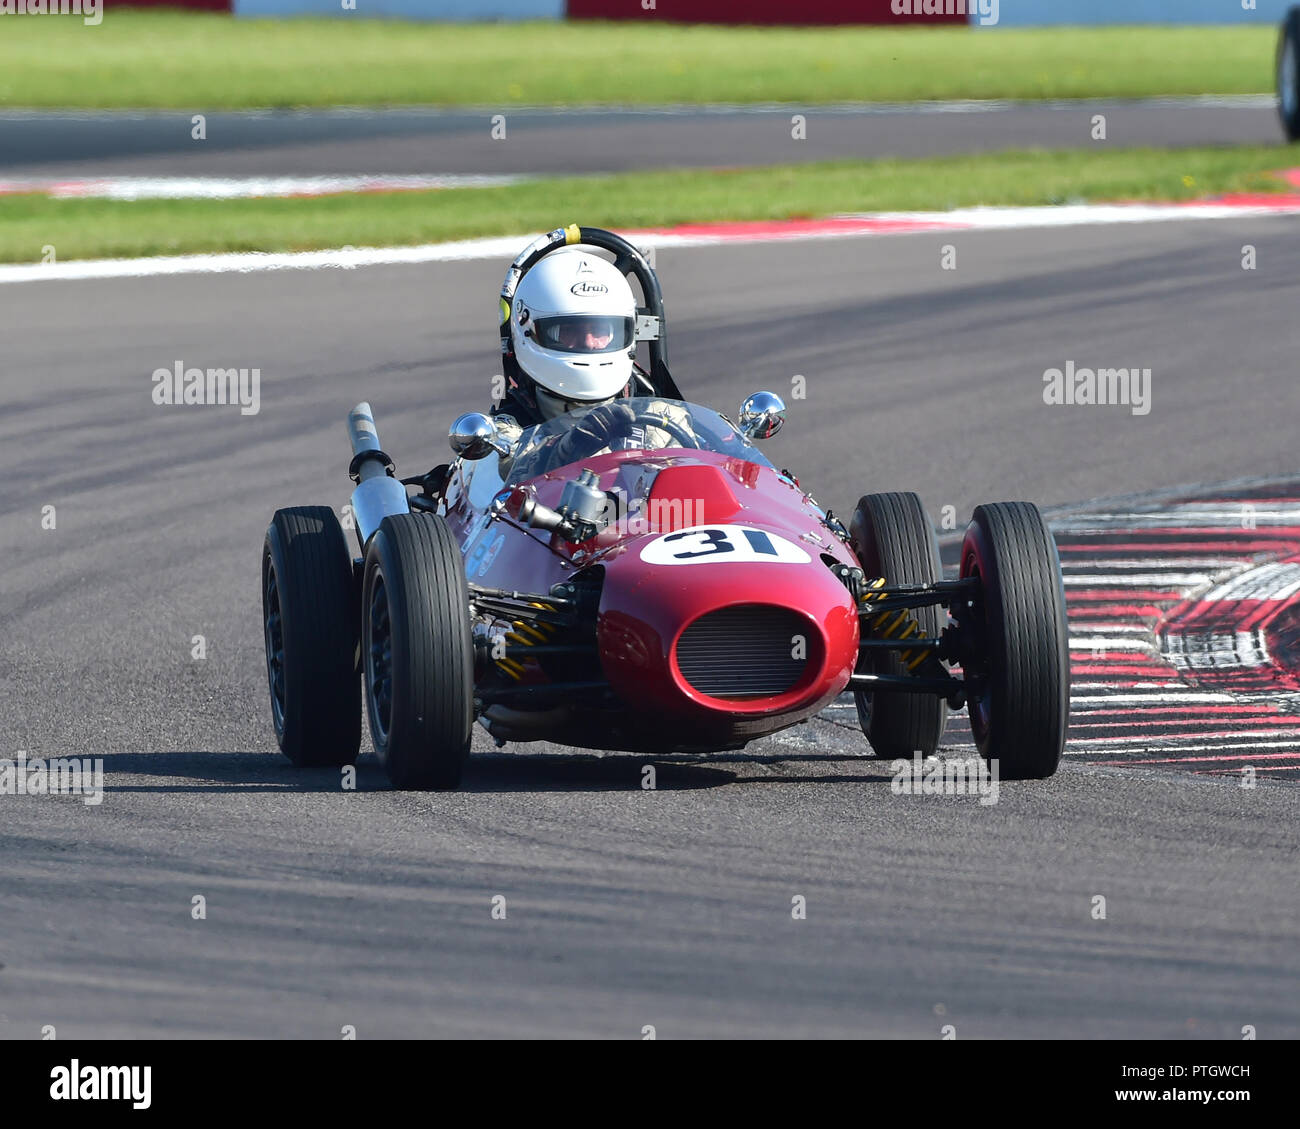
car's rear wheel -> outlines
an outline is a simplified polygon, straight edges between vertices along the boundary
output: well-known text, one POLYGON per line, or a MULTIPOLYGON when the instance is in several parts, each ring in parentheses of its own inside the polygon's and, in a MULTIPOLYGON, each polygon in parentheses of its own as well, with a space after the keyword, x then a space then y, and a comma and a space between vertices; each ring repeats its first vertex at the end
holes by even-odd
POLYGON ((1282 23, 1276 58, 1277 91, 1279 116, 1288 140, 1293 141, 1300 139, 1300 8, 1291 7, 1282 23))
POLYGON ((297 767, 338 766, 354 763, 359 752, 361 725, 357 660, 357 606, 352 564, 339 520, 329 507, 297 507, 276 511, 267 531, 262 556, 262 591, 266 658, 274 728, 280 750, 297 767))
POLYGON ((406 789, 449 789, 457 787, 469 752, 473 717, 473 660, 468 588, 459 547, 443 518, 434 514, 403 514, 386 517, 370 541, 365 564, 362 593, 362 644, 368 717, 375 750, 395 787, 406 789))
MULTIPOLYGON (((879 493, 860 498, 850 526, 850 542, 869 580, 884 577, 888 585, 930 585, 943 578, 936 537, 919 497, 914 493, 879 493)), ((883 758, 910 758, 915 754, 934 755, 946 725, 947 705, 943 699, 928 695, 895 692, 854 690, 860 726, 876 754, 883 758)), ((900 676, 909 673, 898 651, 865 651, 859 671, 900 676)), ((938 638, 947 618, 940 607, 932 606, 912 610, 923 637, 938 638)))
POLYGON ((960 630, 968 635, 978 659, 964 669, 971 726, 977 749, 986 760, 997 761, 999 776, 1009 779, 1043 779, 1055 773, 1063 751, 1069 714, 1068 634, 1063 584, 1055 541, 1035 505, 1015 502, 977 506, 965 535, 961 553, 960 576, 980 579, 980 596, 952 608, 960 630))

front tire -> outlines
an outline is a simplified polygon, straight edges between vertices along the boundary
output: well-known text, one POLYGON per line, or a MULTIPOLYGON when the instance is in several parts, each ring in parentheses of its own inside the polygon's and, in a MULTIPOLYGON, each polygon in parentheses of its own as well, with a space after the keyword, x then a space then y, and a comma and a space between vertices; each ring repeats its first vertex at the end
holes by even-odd
MULTIPOLYGON (((889 585, 931 585, 943 577, 935 534, 916 493, 883 493, 864 496, 859 500, 850 528, 850 543, 869 579, 884 577, 889 585)), ((947 705, 942 698, 898 692, 854 690, 860 726, 878 757, 911 759, 917 752, 926 757, 935 754, 946 725, 947 705)), ((908 674, 898 651, 865 651, 860 671, 893 675, 908 674)), ((912 610, 924 637, 938 638, 947 618, 937 605, 912 610)))
POLYGON ((445 520, 434 514, 402 514, 386 517, 370 541, 365 564, 362 591, 362 646, 368 717, 375 750, 394 786, 400 789, 451 789, 457 787, 469 752, 473 719, 473 654, 469 614, 470 600, 461 553, 445 520))
POLYGON ((357 664, 357 606, 352 564, 343 532, 335 513, 329 507, 297 507, 276 511, 267 532, 262 555, 262 584, 264 634, 273 723, 280 751, 297 767, 343 766, 356 762, 362 733, 357 664))
POLYGON ((968 704, 972 732, 981 757, 998 763, 999 774, 1005 779, 1043 779, 1055 774, 1063 751, 1069 715, 1068 631, 1063 585, 1056 544, 1037 508, 1028 502, 1011 502, 977 506, 963 540, 960 575, 980 579, 982 597, 953 608, 959 625, 979 642, 979 659, 963 674, 969 685, 968 704))

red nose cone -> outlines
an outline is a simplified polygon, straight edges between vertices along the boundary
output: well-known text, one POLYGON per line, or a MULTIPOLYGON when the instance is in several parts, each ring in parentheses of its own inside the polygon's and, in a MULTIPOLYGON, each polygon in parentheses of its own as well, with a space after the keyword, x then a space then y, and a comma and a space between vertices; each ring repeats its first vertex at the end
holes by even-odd
POLYGON ((816 557, 806 563, 699 564, 682 566, 609 567, 605 577, 598 628, 603 670, 615 693, 659 722, 695 727, 719 741, 769 731, 818 710, 843 690, 858 659, 857 611, 846 588, 816 557))

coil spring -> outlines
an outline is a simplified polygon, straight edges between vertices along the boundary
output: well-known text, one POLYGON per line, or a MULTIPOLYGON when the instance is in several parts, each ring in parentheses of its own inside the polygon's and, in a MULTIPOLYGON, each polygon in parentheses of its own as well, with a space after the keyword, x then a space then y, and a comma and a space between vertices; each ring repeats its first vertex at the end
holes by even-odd
MULTIPOLYGON (((554 625, 545 623, 530 623, 523 619, 515 619, 511 625, 511 629, 504 634, 504 639, 509 643, 527 647, 547 642, 553 636, 555 629, 554 625)), ((498 668, 514 680, 518 681, 525 672, 524 660, 504 656, 494 660, 498 668)), ((547 605, 535 603, 532 606, 544 611, 553 610, 547 605)))
MULTIPOLYGON (((909 609, 901 609, 895 614, 887 612, 874 616, 870 622, 874 631, 883 638, 892 639, 906 639, 923 633, 921 627, 909 609)), ((927 650, 915 651, 906 650, 900 653, 900 660, 908 671, 915 671, 931 653, 927 650)), ((862 598, 862 602, 869 603, 886 584, 886 578, 878 578, 867 583, 867 589, 862 598)))

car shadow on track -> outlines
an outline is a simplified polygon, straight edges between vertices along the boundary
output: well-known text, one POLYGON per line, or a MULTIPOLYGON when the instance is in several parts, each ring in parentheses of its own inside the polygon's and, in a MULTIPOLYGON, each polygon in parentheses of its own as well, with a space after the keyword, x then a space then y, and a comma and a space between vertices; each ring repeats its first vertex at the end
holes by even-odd
POLYGON ((480 753, 472 756, 460 790, 472 792, 639 790, 644 787, 646 765, 654 767, 653 787, 662 791, 719 787, 729 784, 888 783, 894 776, 887 768, 891 762, 862 757, 831 754, 809 754, 724 752, 713 754, 645 754, 623 753, 601 757, 579 754, 480 753), (829 769, 847 760, 862 770, 849 774, 833 772, 829 769), (769 775, 743 774, 742 765, 765 766, 773 770, 769 775), (800 763, 824 767, 826 771, 790 771, 789 766, 800 763))
MULTIPOLYGON (((342 774, 338 768, 298 769, 277 753, 191 751, 187 750, 103 754, 105 793, 251 792, 342 792, 342 774), (146 778, 139 783, 128 782, 130 777, 146 778)), ((356 791, 375 791, 387 788, 388 782, 381 766, 364 758, 356 767, 356 791)))
MULTIPOLYGON (((885 763, 866 758, 830 755, 725 753, 682 756, 625 754, 598 756, 581 753, 474 753, 465 771, 460 791, 472 793, 621 791, 642 790, 648 779, 645 766, 653 766, 653 789, 679 791, 739 784, 774 783, 876 783, 890 780, 885 763), (847 759, 863 770, 854 774, 776 771, 769 775, 745 775, 724 765, 749 764, 776 767, 805 761, 827 767, 847 759)), ((297 769, 277 754, 250 752, 162 751, 102 754, 106 793, 328 793, 344 791, 342 770, 334 768, 297 769)), ((372 756, 364 753, 356 765, 355 792, 380 792, 393 790, 383 769, 372 756)))
POLYGON ((692 758, 697 764, 706 765, 713 762, 725 762, 765 766, 772 770, 766 774, 734 775, 734 783, 740 785, 789 784, 887 784, 895 777, 889 767, 893 761, 862 756, 827 753, 800 754, 784 753, 761 754, 738 752, 711 754, 697 754, 692 758), (829 771, 830 767, 844 762, 850 762, 857 770, 851 773, 829 771), (802 763, 809 765, 809 771, 791 771, 788 766, 802 763), (816 771, 816 766, 824 767, 827 771, 816 771))
MULTIPOLYGON (((102 754, 106 793, 191 793, 251 792, 326 793, 343 791, 343 772, 337 768, 295 768, 277 753, 176 751, 102 754)), ((720 786, 734 781, 736 773, 683 762, 661 762, 649 757, 627 756, 603 757, 578 754, 473 754, 463 776, 461 792, 597 791, 640 790, 643 764, 654 764, 656 787, 678 790, 720 786)), ((392 791, 385 771, 371 754, 363 754, 355 767, 355 792, 392 791)))
POLYGON ((856 755, 791 753, 787 752, 755 753, 733 751, 708 754, 647 754, 623 753, 600 756, 575 752, 571 754, 478 753, 472 756, 462 781, 461 791, 475 792, 641 790, 647 778, 645 767, 654 767, 653 790, 681 790, 750 784, 847 783, 888 783, 894 775, 889 769, 890 761, 856 755), (765 775, 743 774, 742 765, 765 766, 775 771, 765 775), (850 774, 829 771, 846 760, 861 770, 850 774), (826 771, 790 771, 788 766, 801 763, 824 767, 826 771))
POLYGON ((461 792, 515 792, 614 791, 643 790, 643 780, 652 780, 656 790, 683 790, 724 786, 736 780, 736 772, 685 761, 667 760, 647 755, 625 754, 606 756, 549 753, 548 754, 510 753, 475 754, 471 757, 462 779, 461 792), (654 776, 649 778, 643 771, 646 766, 654 767, 654 776))

